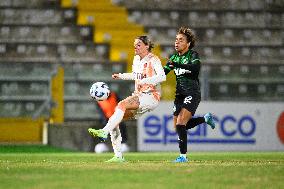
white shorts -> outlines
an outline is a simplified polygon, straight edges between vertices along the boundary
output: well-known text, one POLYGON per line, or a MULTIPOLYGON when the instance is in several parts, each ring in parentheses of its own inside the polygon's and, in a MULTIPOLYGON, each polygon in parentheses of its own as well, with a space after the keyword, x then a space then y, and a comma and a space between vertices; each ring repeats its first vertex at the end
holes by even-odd
POLYGON ((138 109, 137 109, 135 113, 136 115, 135 114, 135 119, 136 119, 141 116, 141 115, 145 113, 153 110, 158 106, 159 100, 158 100, 154 97, 153 93, 142 93, 138 95, 139 100, 140 104, 138 109))

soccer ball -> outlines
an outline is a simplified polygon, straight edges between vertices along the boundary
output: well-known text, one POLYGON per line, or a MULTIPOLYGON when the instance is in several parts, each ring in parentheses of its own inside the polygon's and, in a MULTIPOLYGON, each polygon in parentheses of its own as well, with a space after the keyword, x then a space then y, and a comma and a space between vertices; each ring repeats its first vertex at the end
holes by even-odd
POLYGON ((103 82, 97 82, 93 84, 90 89, 90 96, 94 99, 98 101, 106 100, 108 97, 110 93, 110 92, 109 88, 107 84, 103 82))

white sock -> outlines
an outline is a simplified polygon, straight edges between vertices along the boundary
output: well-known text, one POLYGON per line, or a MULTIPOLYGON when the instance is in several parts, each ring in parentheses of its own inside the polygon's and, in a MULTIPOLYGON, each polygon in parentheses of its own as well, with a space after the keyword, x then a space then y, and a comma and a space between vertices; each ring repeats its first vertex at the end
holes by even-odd
POLYGON ((121 144, 122 140, 121 134, 118 125, 116 128, 111 131, 110 132, 111 139, 112 145, 114 152, 114 153, 116 157, 122 158, 121 144))
POLYGON ((114 130, 115 126, 116 128, 122 120, 125 112, 118 108, 117 107, 113 115, 109 118, 108 122, 104 128, 102 130, 106 132, 106 133, 110 133, 110 131, 114 130))
POLYGON ((187 158, 186 154, 180 154, 181 157, 187 158))

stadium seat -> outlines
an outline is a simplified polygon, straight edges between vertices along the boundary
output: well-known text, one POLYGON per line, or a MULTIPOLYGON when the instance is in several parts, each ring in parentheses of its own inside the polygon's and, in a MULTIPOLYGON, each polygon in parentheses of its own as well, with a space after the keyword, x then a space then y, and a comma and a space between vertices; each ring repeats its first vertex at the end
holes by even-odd
POLYGON ((87 29, 86 30, 87 26, 82 27, 62 26, 35 26, 25 25, 21 26, 17 25, 0 25, 0 42, 23 42, 46 43, 79 43, 83 40, 88 40, 92 39, 91 34, 92 28, 87 29), (89 29, 89 32, 84 31, 89 29))
POLYGON ((266 85, 262 84, 259 84, 257 90, 257 91, 259 94, 263 94, 267 92, 267 88, 266 85))
POLYGON ((64 114, 65 112, 64 118, 65 116, 65 121, 80 120, 95 120, 99 119, 99 115, 98 108, 95 103, 91 103, 91 100, 81 101, 76 101, 65 99, 64 114))
POLYGON ((61 61, 65 62, 80 61, 84 62, 89 61, 103 61, 108 60, 109 56, 109 46, 106 44, 95 44, 91 43, 77 44, 67 44, 67 43, 59 45, 53 43, 49 44, 41 43, 43 44, 29 43, 0 43, 2 57, 0 61, 35 61, 44 62, 48 61, 57 62, 59 56, 61 61))
POLYGON ((277 93, 283 97, 284 93, 284 85, 283 84, 279 84, 278 86, 277 84, 277 93))
POLYGON ((10 8, 1 8, 0 6, 0 21, 2 24, 11 25, 53 25, 58 24, 56 25, 71 23, 69 24, 74 23, 76 17, 75 10, 69 9, 63 10, 53 8, 45 9, 41 9, 29 8, 31 9, 21 8, 16 9, 10 8))
POLYGON ((112 73, 121 73, 125 71, 126 67, 125 63, 121 62, 116 62, 118 63, 112 62, 104 62, 99 61, 95 62, 65 62, 63 65, 65 72, 65 80, 75 79, 79 80, 80 79, 84 80, 87 79, 91 80, 93 79, 105 81, 106 80, 110 80, 111 78, 112 73))
MULTIPOLYGON (((0 103, 4 106, 1 106, 0 111, 1 112, 0 117, 26 117, 28 116, 32 117, 39 109, 45 101, 49 99, 50 90, 49 92, 51 74, 55 67, 51 64, 47 62, 3 62, 2 60, 1 65, 0 75, 1 73, 0 82, 1 90, 0 103)), ((47 117, 49 113, 49 109, 47 107, 42 113, 42 115, 47 117)))
POLYGON ((85 43, 83 44, 63 44, 58 46, 58 51, 61 58, 64 62, 70 62, 74 61, 81 62, 100 61, 104 61, 108 60, 109 56, 109 46, 106 44, 97 44, 89 43, 85 43))
POLYGON ((9 8, 13 7, 14 8, 29 8, 33 7, 40 8, 44 8, 58 6, 58 0, 43 0, 45 1, 39 0, 5 0, 1 0, 0 3, 0 7, 9 8))
POLYGON ((218 0, 205 0, 183 1, 172 1, 148 0, 143 1, 139 0, 121 0, 119 1, 113 1, 115 2, 119 5, 123 5, 131 9, 134 8, 140 7, 142 9, 149 9, 147 10, 155 9, 158 7, 163 10, 188 10, 188 9, 208 11, 209 10, 228 10, 228 9, 233 11, 238 10, 242 10, 244 11, 253 9, 254 10, 261 10, 269 8, 275 10, 279 10, 283 7, 283 3, 282 5, 280 0, 280 2, 266 1, 260 0, 242 1, 230 0, 226 1, 218 0))

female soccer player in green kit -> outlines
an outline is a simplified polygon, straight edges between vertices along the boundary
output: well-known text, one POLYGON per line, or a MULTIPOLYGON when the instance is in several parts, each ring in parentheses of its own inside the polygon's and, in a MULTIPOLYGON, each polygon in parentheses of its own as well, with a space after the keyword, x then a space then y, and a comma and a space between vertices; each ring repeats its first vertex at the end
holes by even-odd
POLYGON ((201 64, 198 53, 192 50, 195 44, 195 37, 191 29, 187 27, 181 27, 178 31, 175 42, 175 48, 176 52, 170 57, 167 63, 164 67, 165 74, 167 74, 173 69, 176 76, 176 91, 174 103, 173 114, 174 127, 175 127, 179 138, 178 139, 179 144, 180 154, 174 162, 178 163, 187 162, 188 160, 186 156, 187 150, 187 130, 192 128, 204 122, 211 126, 212 129, 215 129, 215 125, 212 114, 208 113, 203 117, 199 117, 193 118, 193 117, 201 99, 201 95, 199 82, 198 78, 201 64))

